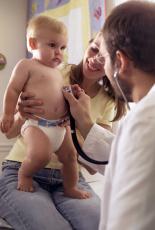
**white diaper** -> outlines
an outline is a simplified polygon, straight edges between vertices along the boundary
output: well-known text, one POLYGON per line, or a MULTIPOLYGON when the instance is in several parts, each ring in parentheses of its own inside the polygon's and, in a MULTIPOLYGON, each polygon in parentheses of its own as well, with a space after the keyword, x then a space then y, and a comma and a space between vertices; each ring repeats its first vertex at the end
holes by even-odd
POLYGON ((66 131, 65 127, 55 126, 42 126, 38 124, 39 122, 35 120, 29 119, 23 124, 23 125, 21 129, 21 134, 22 136, 24 132, 28 127, 33 126, 34 126, 42 130, 47 136, 51 142, 53 150, 53 152, 56 152, 58 150, 62 143, 63 142, 66 131))

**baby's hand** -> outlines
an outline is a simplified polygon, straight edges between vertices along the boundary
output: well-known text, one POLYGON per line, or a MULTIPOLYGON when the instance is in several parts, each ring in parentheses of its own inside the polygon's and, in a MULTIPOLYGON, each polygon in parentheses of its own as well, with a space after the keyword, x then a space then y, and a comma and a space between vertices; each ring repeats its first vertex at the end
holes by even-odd
POLYGON ((14 121, 14 116, 3 115, 0 122, 0 128, 3 133, 7 133, 12 126, 14 121))

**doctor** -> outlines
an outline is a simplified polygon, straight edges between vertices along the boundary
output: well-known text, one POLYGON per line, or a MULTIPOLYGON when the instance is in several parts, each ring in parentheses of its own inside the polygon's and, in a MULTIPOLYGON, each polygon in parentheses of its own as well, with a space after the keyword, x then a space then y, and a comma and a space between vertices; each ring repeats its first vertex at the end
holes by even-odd
MULTIPOLYGON (((79 90, 77 94, 78 98, 75 98, 71 93, 63 92, 70 105, 71 112, 76 121, 76 124, 85 138, 84 149, 90 157, 100 160, 107 160, 109 155, 110 157, 108 166, 106 166, 105 174, 104 193, 102 201, 102 210, 100 222, 100 230, 155 230, 155 129, 155 3, 151 3, 146 1, 129 1, 120 5, 113 10, 107 19, 102 30, 103 39, 100 51, 102 59, 98 56, 96 57, 99 62, 105 59, 105 72, 119 97, 130 102, 135 102, 136 106, 127 116, 118 131, 116 137, 111 133, 92 122, 89 111, 90 107, 89 97, 84 92, 79 90)), ((104 173, 104 167, 99 165, 91 165, 100 172, 104 173)))

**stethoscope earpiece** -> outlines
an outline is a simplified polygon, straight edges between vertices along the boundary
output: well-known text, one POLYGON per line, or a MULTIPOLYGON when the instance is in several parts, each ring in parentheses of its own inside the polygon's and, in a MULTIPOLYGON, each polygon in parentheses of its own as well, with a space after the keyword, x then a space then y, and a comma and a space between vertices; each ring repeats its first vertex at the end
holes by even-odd
POLYGON ((130 110, 130 107, 127 99, 118 81, 119 74, 119 70, 118 69, 116 70, 115 71, 113 75, 113 77, 118 88, 127 106, 128 110, 130 110))
POLYGON ((118 69, 114 71, 113 78, 116 79, 118 78, 118 73, 119 73, 118 69))

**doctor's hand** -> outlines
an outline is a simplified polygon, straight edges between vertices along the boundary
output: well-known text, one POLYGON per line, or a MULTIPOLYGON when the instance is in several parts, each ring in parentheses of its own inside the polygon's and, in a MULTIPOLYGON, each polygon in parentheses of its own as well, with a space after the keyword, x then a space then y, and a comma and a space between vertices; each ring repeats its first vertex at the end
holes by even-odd
POLYGON ((91 118, 90 112, 91 108, 90 101, 90 97, 87 95, 85 93, 78 85, 72 85, 72 92, 74 93, 67 92, 63 90, 63 93, 65 98, 68 102, 70 107, 70 111, 75 120, 76 124, 76 126, 80 131, 83 137, 86 138, 87 135, 93 125, 93 122, 91 118))

